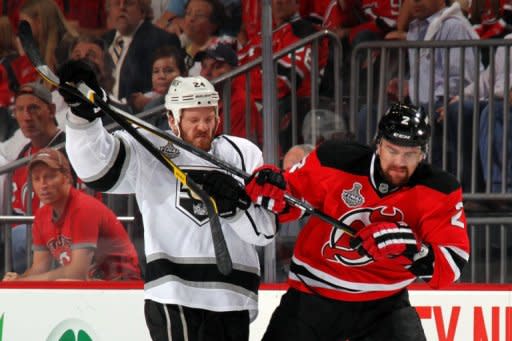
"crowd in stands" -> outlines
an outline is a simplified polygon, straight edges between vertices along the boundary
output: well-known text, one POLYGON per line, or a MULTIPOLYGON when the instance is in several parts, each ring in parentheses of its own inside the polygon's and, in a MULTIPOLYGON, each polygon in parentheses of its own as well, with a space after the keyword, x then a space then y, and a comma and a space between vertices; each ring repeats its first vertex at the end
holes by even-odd
MULTIPOLYGON (((68 108, 56 89, 41 79, 26 56, 16 35, 18 23, 22 20, 30 23, 37 47, 46 64, 55 72, 68 60, 81 60, 95 69, 102 87, 108 92, 110 103, 134 115, 161 106, 168 89, 175 76, 200 75, 212 81, 262 55, 261 0, 177 0, 160 1, 138 0, 29 0, 19 1, 3 0, 0 10, 0 165, 35 154, 43 148, 55 146, 65 139, 65 115, 68 108)), ((404 0, 400 2, 367 0, 272 0, 273 26, 272 44, 274 53, 324 28, 334 31, 343 43, 344 64, 350 59, 350 51, 361 42, 388 39, 398 39, 411 41, 512 38, 512 0, 486 0, 460 1, 455 4, 444 0, 404 0)), ((462 83, 467 92, 463 104, 466 123, 474 113, 472 95, 481 100, 481 132, 487 131, 489 108, 488 98, 490 71, 483 74, 478 85, 474 78, 475 56, 473 49, 466 49, 465 77, 461 83, 455 73, 449 77, 449 108, 441 109, 444 97, 444 70, 458 70, 456 66, 445 63, 442 50, 434 56, 412 49, 408 57, 409 82, 403 83, 393 80, 388 87, 389 100, 404 100, 421 105, 428 103, 429 85, 429 57, 441 61, 436 65, 434 94, 437 122, 447 119, 450 137, 455 135, 459 88, 462 83), (412 61, 420 59, 419 70, 412 61)), ((262 69, 255 68, 231 80, 231 103, 219 103, 221 119, 229 112, 230 134, 249 138, 261 146, 263 141, 262 100, 262 69), (246 88, 246 77, 250 79, 251 89, 246 88)), ((280 132, 288 138, 292 126, 289 119, 291 94, 294 87, 300 101, 311 97, 312 45, 308 44, 294 53, 283 56, 277 62, 277 98, 279 102, 280 132)), ((504 98, 512 97, 512 91, 503 88, 503 81, 496 80, 494 91, 494 134, 491 148, 486 147, 487 135, 482 136, 478 152, 485 166, 489 151, 493 154, 491 168, 481 166, 482 181, 492 178, 493 192, 501 189, 503 130, 511 125, 503 119, 504 98)), ((27 166, 15 170, 12 181, 13 201, 10 209, 17 214, 37 214, 40 204, 37 191, 29 201, 30 178, 27 166)), ((320 95, 332 100, 333 54, 327 41, 321 40, 318 57, 321 79, 320 95)), ((26 271, 26 224, 13 227, 13 270, 20 274, 26 271)), ((169 129, 166 116, 162 115, 147 118, 150 122, 162 129, 169 129)), ((502 47, 495 56, 495 65, 504 66, 505 51, 502 47)), ((283 152, 291 148, 291 140, 280 141, 283 152)), ((459 52, 453 49, 450 61, 457 64, 459 52)), ((225 90, 221 82, 215 85, 221 96, 225 90)), ((493 77, 505 76, 504 71, 497 68, 493 77)), ((449 140, 451 154, 456 149, 456 141, 449 140)), ((508 177, 512 172, 511 158, 507 159, 508 177)), ((34 239, 34 251, 40 250, 39 239, 34 239)), ((377 51, 367 63, 375 62, 379 57, 377 51)), ((464 145, 473 137, 469 133, 463 139, 464 145)), ((316 143, 301 136, 299 142, 316 143)), ((357 137, 365 140, 364 132, 357 131, 357 137)), ((463 183, 469 183, 468 175, 463 174, 463 183)), ((297 130, 302 133, 302 120, 297 130)), ((482 70, 489 64, 483 60, 482 70)), ((306 116, 305 112, 300 115, 300 121, 306 116)), ((470 162, 470 156, 466 155, 465 162, 470 162)), ((510 139, 506 144, 512 150, 510 139)), ((87 190, 78 184, 80 191, 87 190)))

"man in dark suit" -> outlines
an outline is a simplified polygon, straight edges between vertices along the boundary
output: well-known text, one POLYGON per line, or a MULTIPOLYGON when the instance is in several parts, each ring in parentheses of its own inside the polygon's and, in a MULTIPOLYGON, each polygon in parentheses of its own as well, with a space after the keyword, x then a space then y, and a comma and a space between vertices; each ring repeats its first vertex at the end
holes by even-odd
POLYGON ((151 13, 150 0, 106 0, 106 8, 108 15, 108 20, 114 29, 106 33, 103 38, 106 42, 115 64, 114 77, 116 81, 112 91, 113 95, 119 99, 129 99, 130 94, 137 92, 146 92, 151 90, 151 83, 152 53, 159 47, 166 45, 180 47, 179 40, 176 35, 169 33, 154 26, 149 19, 151 13))

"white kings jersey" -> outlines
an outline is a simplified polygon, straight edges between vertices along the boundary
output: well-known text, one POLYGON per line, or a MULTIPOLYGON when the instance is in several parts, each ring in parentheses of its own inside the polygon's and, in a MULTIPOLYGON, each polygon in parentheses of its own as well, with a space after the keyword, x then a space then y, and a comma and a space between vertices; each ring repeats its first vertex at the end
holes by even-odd
MULTIPOLYGON (((98 119, 86 125, 76 125, 68 121, 66 147, 71 163, 81 179, 98 190, 114 193, 135 193, 144 224, 144 239, 147 264, 145 279, 145 297, 159 303, 180 305, 214 311, 230 311, 249 310, 251 318, 255 318, 257 311, 257 297, 260 275, 258 256, 254 245, 262 246, 270 243, 276 232, 275 218, 273 214, 253 205, 246 211, 240 211, 228 218, 221 218, 222 228, 233 263, 233 272, 227 276, 222 275, 217 269, 207 212, 203 203, 195 198, 186 187, 176 180, 172 173, 130 135, 123 130, 109 135, 98 119)), ((247 139, 223 135, 214 139, 210 153, 216 157, 249 173, 264 163, 261 151, 247 139)), ((208 162, 178 147, 174 147, 159 137, 141 131, 155 146, 172 158, 173 162, 197 182, 210 171, 219 169, 208 162)))

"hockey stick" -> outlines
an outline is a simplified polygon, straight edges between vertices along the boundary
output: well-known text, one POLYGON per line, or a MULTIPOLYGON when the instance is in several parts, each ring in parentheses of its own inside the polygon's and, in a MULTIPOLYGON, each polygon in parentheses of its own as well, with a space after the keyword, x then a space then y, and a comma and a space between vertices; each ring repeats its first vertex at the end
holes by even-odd
MULTIPOLYGON (((252 175, 202 150, 197 148, 174 135, 160 129, 128 113, 124 112, 117 108, 111 107, 110 109, 115 111, 127 121, 171 143, 176 145, 189 152, 237 176, 247 181, 252 175)), ((310 215, 314 215, 337 228, 342 230, 349 235, 353 237, 356 233, 352 227, 338 220, 315 208, 308 203, 304 201, 294 197, 287 193, 285 196, 285 200, 292 205, 300 208, 310 215)))
MULTIPOLYGON (((127 121, 171 143, 176 145, 209 162, 233 174, 238 176, 246 181, 252 176, 248 173, 202 150, 195 147, 174 135, 161 130, 131 114, 124 112, 117 108, 111 107, 111 109, 115 111, 127 121)), ((337 228, 342 230, 349 235, 353 237, 356 233, 352 227, 338 220, 315 208, 308 203, 304 201, 294 197, 287 193, 285 196, 285 200, 292 205, 300 208, 310 215, 314 215, 337 228)))
POLYGON ((218 268, 222 274, 227 275, 231 273, 232 269, 232 261, 227 246, 221 226, 217 207, 213 198, 211 197, 185 173, 167 156, 161 152, 145 137, 140 134, 131 124, 115 111, 97 94, 82 83, 75 87, 70 84, 61 84, 59 79, 45 63, 41 57, 39 52, 34 42, 31 27, 26 21, 21 21, 19 27, 19 36, 23 47, 29 59, 40 75, 51 84, 97 106, 105 112, 134 138, 167 168, 173 173, 177 180, 197 195, 207 208, 211 230, 212 239, 218 268))
MULTIPOLYGON (((117 108, 109 106, 100 99, 99 100, 104 104, 103 108, 98 101, 96 103, 101 109, 106 111, 111 116, 110 112, 114 111, 118 115, 130 123, 136 125, 145 130, 168 141, 217 166, 245 180, 249 179, 251 175, 223 161, 204 151, 193 146, 172 134, 167 133, 136 117, 117 108)), ((342 230, 351 236, 355 236, 355 230, 350 226, 342 222, 313 207, 308 203, 292 196, 289 194, 285 194, 285 200, 290 204, 300 208, 310 215, 314 215, 337 228, 342 230)), ((40 63, 34 64, 36 68, 49 82, 58 86, 60 85, 58 78, 44 63, 37 52, 36 57, 40 59, 40 63)), ((77 89, 87 101, 93 102, 95 98, 90 98, 94 92, 83 83, 78 85, 77 89)), ((21 22, 20 24, 20 40, 21 38, 21 22)), ((27 53, 32 61, 32 56, 27 53)), ((23 47, 25 45, 22 40, 23 47)))

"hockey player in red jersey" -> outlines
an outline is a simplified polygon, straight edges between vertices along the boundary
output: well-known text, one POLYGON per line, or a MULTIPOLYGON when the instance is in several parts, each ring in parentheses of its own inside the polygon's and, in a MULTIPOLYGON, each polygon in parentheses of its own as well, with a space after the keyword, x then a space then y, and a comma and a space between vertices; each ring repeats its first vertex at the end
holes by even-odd
POLYGON ((452 175, 432 167, 424 161, 430 133, 429 116, 415 107, 393 103, 379 123, 375 148, 334 140, 325 142, 289 171, 283 172, 270 164, 257 169, 245 187, 252 201, 278 214, 281 222, 299 218, 303 212, 286 204, 284 198, 285 193, 304 199, 316 208, 352 227, 356 232, 354 237, 313 216, 301 231, 297 239, 291 263, 288 282, 290 286, 273 315, 263 340, 426 340, 418 315, 409 302, 407 286, 418 278, 424 279, 433 289, 445 287, 457 280, 469 258, 469 243, 460 185, 452 175))

